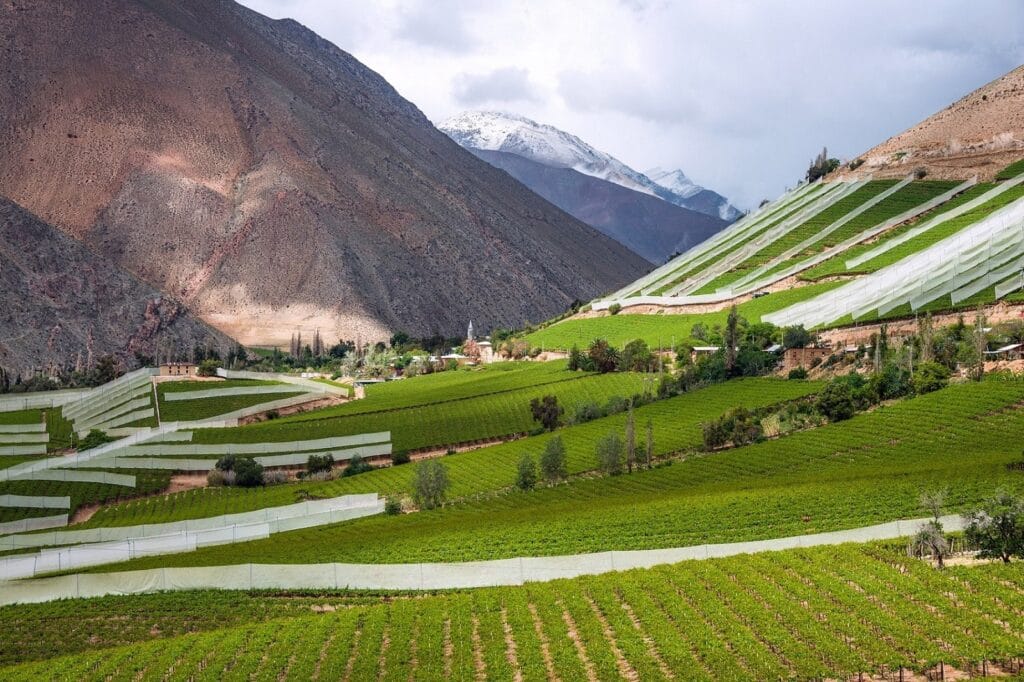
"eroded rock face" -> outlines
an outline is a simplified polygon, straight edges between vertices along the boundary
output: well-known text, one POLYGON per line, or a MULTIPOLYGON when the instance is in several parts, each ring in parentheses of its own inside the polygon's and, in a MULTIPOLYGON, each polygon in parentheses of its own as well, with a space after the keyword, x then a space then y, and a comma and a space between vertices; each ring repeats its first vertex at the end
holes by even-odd
MULTIPOLYGON (((917 169, 925 169, 930 179, 966 180, 976 174, 981 181, 991 181, 1002 168, 1024 157, 1024 66, 1021 66, 965 96, 935 114, 859 156, 864 162, 853 175, 881 177, 902 177, 917 169)), ((847 166, 841 166, 834 176, 850 175, 847 166)))
POLYGON ((185 351, 199 345, 224 350, 229 348, 232 340, 190 315, 183 305, 116 267, 110 260, 92 253, 84 245, 40 220, 12 202, 0 197, 0 366, 15 374, 69 364, 81 358, 82 363, 105 354, 114 354, 133 365, 136 352, 155 358, 158 349, 185 351))
POLYGON ((417 334, 460 331, 471 318, 482 328, 540 319, 638 277, 648 265, 635 254, 544 201, 512 179, 458 147, 373 71, 295 22, 270 20, 231 2, 192 0, 58 0, 42 3, 0 0, 0 50, 0 192, 185 305, 216 326, 244 343, 286 343, 295 329, 319 327, 325 335, 374 341, 399 328, 417 334))

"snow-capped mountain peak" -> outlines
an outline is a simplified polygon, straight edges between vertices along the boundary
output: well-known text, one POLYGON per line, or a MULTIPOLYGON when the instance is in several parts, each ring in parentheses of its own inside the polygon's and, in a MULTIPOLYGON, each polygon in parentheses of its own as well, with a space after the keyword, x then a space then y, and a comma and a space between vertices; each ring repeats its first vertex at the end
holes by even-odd
POLYGON ((486 150, 513 153, 549 166, 573 169, 636 190, 654 195, 650 180, 608 154, 596 149, 578 137, 549 125, 541 124, 523 116, 493 111, 468 111, 442 122, 438 127, 462 146, 486 150))
POLYGON ((655 167, 646 171, 645 175, 660 186, 664 187, 685 198, 692 196, 700 192, 703 188, 689 179, 682 170, 678 169, 672 170, 665 170, 659 167, 655 167))
POLYGON ((731 221, 741 215, 725 198, 692 182, 681 170, 665 171, 661 169, 654 169, 646 174, 637 171, 610 155, 595 148, 578 137, 553 126, 539 123, 523 116, 498 111, 466 111, 439 124, 438 128, 464 147, 511 153, 551 167, 568 168, 638 191, 653 195, 674 204, 731 221))

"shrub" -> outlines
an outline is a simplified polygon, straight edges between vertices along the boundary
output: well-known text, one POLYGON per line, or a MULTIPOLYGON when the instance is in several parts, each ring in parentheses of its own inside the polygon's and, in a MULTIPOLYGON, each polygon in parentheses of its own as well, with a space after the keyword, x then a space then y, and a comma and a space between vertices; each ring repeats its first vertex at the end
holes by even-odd
POLYGON ((573 418, 573 423, 580 424, 600 418, 605 415, 599 406, 593 402, 586 402, 579 405, 576 410, 575 414, 573 418))
POLYGON ((371 464, 365 461, 360 455, 356 454, 351 459, 341 475, 344 477, 348 477, 353 476, 373 470, 374 468, 371 464))
POLYGON ((221 471, 233 471, 237 458, 237 456, 233 454, 227 454, 217 460, 215 468, 221 471))
POLYGON ((851 170, 855 170, 865 163, 863 158, 857 158, 849 162, 848 166, 851 170))
POLYGON ((410 454, 406 451, 400 451, 396 452, 392 452, 391 459, 393 465, 399 465, 409 463, 411 460, 410 454))
POLYGON ((212 359, 208 359, 202 361, 197 368, 197 375, 203 377, 209 377, 216 376, 220 361, 212 359))
POLYGON ((333 468, 335 461, 333 455, 329 453, 323 454, 312 454, 308 456, 306 468, 308 474, 314 474, 320 472, 329 471, 333 468))
POLYGON ((274 470, 270 471, 264 472, 263 477, 263 481, 264 485, 277 485, 286 483, 290 480, 287 472, 282 470, 274 470))
POLYGON ((396 497, 388 497, 385 502, 385 506, 384 510, 386 515, 399 515, 402 511, 402 507, 401 500, 396 497))
POLYGON ((923 167, 919 167, 914 171, 914 175, 917 180, 921 180, 925 178, 928 174, 927 169, 923 167))
POLYGON ((112 442, 116 439, 101 430, 95 429, 91 429, 86 436, 79 441, 78 450, 81 451, 87 450, 112 442))
POLYGON ((614 303, 609 306, 608 310, 611 315, 617 315, 621 310, 622 306, 618 303, 614 303))
POLYGON ((250 457, 243 457, 235 460, 233 469, 232 470, 235 475, 235 485, 242 487, 255 487, 263 485, 264 481, 263 476, 264 471, 263 466, 254 459, 250 457))
POLYGON ((522 490, 532 490, 535 486, 538 480, 536 463, 533 458, 527 453, 520 461, 518 467, 516 485, 522 490))
POLYGON ((224 486, 228 484, 225 481, 225 472, 215 468, 207 473, 207 482, 208 486, 215 487, 224 486))
POLYGON ((550 483, 563 479, 567 477, 565 448, 560 436, 555 436, 546 443, 545 449, 540 458, 540 470, 544 480, 550 483))
POLYGON ((425 509, 432 509, 443 504, 448 489, 450 485, 447 469, 441 460, 422 460, 417 464, 414 476, 414 496, 418 504, 425 509))
POLYGON ((950 375, 950 370, 943 365, 933 362, 925 362, 917 366, 912 381, 914 392, 920 395, 944 388, 948 383, 950 375))
POLYGON ((547 430, 552 431, 556 429, 560 424, 564 409, 558 403, 557 397, 553 395, 545 395, 542 399, 533 398, 530 402, 530 408, 533 420, 538 422, 547 430))
POLYGON ((598 442, 596 448, 596 452, 598 468, 606 474, 614 476, 622 473, 622 458, 623 444, 618 434, 612 432, 598 442))
POLYGON ((805 380, 808 376, 808 372, 803 366, 792 369, 788 374, 788 380, 805 380))
POLYGON ((852 389, 847 381, 834 379, 825 388, 819 396, 817 402, 818 411, 833 422, 849 419, 855 412, 855 408, 852 389))
POLYGON ((603 411, 605 415, 611 415, 623 412, 627 410, 629 406, 628 400, 621 396, 616 395, 609 397, 603 411))
POLYGON ((274 420, 279 418, 280 414, 278 410, 273 409, 266 412, 265 416, 266 420, 274 420))

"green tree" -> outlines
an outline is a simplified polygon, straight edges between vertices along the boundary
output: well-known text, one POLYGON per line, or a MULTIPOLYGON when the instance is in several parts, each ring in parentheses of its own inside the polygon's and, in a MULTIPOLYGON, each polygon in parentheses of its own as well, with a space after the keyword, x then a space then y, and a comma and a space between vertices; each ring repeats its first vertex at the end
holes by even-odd
POLYGON ((817 402, 817 410, 831 421, 836 422, 851 418, 855 412, 855 406, 852 391, 849 383, 840 379, 832 379, 818 397, 817 402))
POLYGON ((635 421, 632 406, 629 407, 625 427, 625 448, 626 466, 628 473, 632 473, 634 467, 636 456, 636 448, 635 421))
POLYGON ((646 465, 648 469, 651 469, 653 464, 654 445, 653 426, 652 419, 648 419, 646 425, 646 432, 645 455, 646 465))
POLYGON ((978 557, 987 558, 999 558, 1005 563, 1009 563, 1011 558, 1024 556, 1024 501, 1008 491, 1000 490, 991 498, 985 501, 979 509, 971 511, 964 515, 966 525, 965 538, 979 547, 978 557))
POLYGON ((657 360, 645 341, 641 339, 636 339, 626 344, 623 350, 621 358, 620 369, 625 371, 644 372, 651 372, 655 370, 657 366, 657 360))
POLYGON ((619 363, 619 354, 605 339, 596 339, 591 344, 588 350, 588 355, 595 371, 602 373, 607 373, 617 370, 619 363))
POLYGON ((577 346, 573 345, 570 351, 568 361, 568 369, 571 371, 577 371, 583 369, 583 355, 577 346))
POLYGON ((622 441, 617 433, 612 432, 597 442, 596 451, 598 468, 606 474, 614 476, 622 473, 622 454, 623 446, 622 441))
POLYGON ((533 420, 539 422, 547 431, 554 431, 560 424, 564 409, 558 404, 557 397, 553 395, 545 395, 541 399, 535 398, 531 399, 530 404, 530 408, 533 420))
POLYGON ((519 462, 517 476, 517 486, 523 490, 532 490, 535 486, 538 480, 536 463, 533 458, 529 454, 525 454, 519 462))
POLYGON ((948 385, 948 381, 950 377, 950 371, 946 366, 931 361, 922 363, 915 368, 912 383, 915 394, 921 395, 941 389, 948 385))
POLYGON ((930 554, 935 559, 937 568, 944 568, 944 559, 949 555, 949 545, 942 526, 938 521, 933 519, 924 524, 912 539, 912 548, 918 555, 930 554))
POLYGON ((816 181, 839 167, 840 163, 839 159, 828 157, 827 148, 823 147, 821 151, 810 164, 806 173, 807 182, 811 183, 816 181))
POLYGON ((803 348, 809 345, 812 341, 812 335, 801 325, 787 327, 783 331, 782 344, 786 349, 795 348, 803 348))
POLYGON ((218 367, 220 363, 216 360, 212 359, 206 359, 200 363, 197 369, 197 375, 203 377, 209 377, 216 376, 218 367))
POLYGON ((545 449, 540 458, 540 469, 544 480, 551 483, 567 478, 566 461, 566 454, 564 445, 560 436, 554 436, 547 441, 545 449))
POLYGON ((435 459, 427 459, 418 463, 415 470, 413 483, 415 500, 419 506, 425 509, 433 509, 443 504, 450 484, 447 467, 439 460, 435 459))
POLYGON ((334 464, 334 458, 332 454, 328 453, 324 454, 312 454, 308 456, 306 469, 308 474, 312 474, 331 471, 334 464))
POLYGON ((727 319, 724 341, 725 349, 725 366, 727 374, 732 374, 736 365, 737 348, 739 343, 739 327, 740 319, 735 304, 730 307, 727 319))
POLYGON ((264 467, 251 457, 243 457, 235 460, 233 468, 235 475, 235 485, 242 487, 258 487, 264 484, 264 467))

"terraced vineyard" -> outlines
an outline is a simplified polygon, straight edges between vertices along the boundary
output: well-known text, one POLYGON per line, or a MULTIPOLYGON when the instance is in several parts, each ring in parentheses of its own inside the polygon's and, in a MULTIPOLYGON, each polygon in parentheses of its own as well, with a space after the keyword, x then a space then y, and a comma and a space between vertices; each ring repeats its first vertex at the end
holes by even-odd
MULTIPOLYGON (((454 494, 467 499, 441 510, 392 518, 374 517, 335 527, 277 535, 274 539, 133 562, 130 567, 236 564, 241 562, 310 563, 321 561, 399 562, 483 559, 681 546, 760 539, 851 528, 920 515, 918 499, 922 490, 947 489, 950 512, 976 504, 1001 486, 1024 491, 1024 477, 1007 474, 1007 465, 1019 459, 1019 450, 1011 444, 1024 427, 1024 415, 1016 407, 1024 398, 1024 381, 989 380, 981 384, 963 384, 884 408, 840 423, 733 450, 675 461, 672 465, 625 476, 574 481, 571 485, 492 497, 473 494, 514 483, 515 466, 523 452, 539 452, 541 444, 514 443, 449 458, 454 494), (503 477, 489 471, 502 465, 503 477)), ((697 446, 700 415, 683 429, 692 435, 672 440, 676 417, 649 412, 667 407, 671 400, 637 410, 638 425, 652 416, 658 453, 697 446)), ((573 472, 594 468, 593 444, 617 424, 603 420, 565 431, 573 472), (571 436, 574 429, 586 429, 588 438, 571 436)), ((330 493, 407 490, 403 466, 331 483, 330 493)), ((128 503, 93 522, 154 522, 165 518, 151 515, 161 504, 128 503)), ((680 397, 675 416, 716 398, 700 391, 680 397)), ((205 501, 185 494, 175 502, 191 507, 205 501)), ((119 570, 125 566, 106 566, 97 571, 119 570)))
MULTIPOLYGON (((692 327, 699 322, 709 328, 715 325, 724 326, 729 312, 725 309, 707 313, 677 313, 670 311, 663 314, 631 314, 624 312, 611 316, 572 318, 540 329, 524 337, 530 344, 547 349, 569 350, 574 344, 583 350, 595 339, 601 338, 620 348, 633 339, 642 339, 654 348, 671 349, 676 344, 705 345, 703 341, 691 337, 692 327)), ((738 304, 738 312, 750 322, 759 322, 763 315, 800 301, 809 299, 823 292, 836 288, 841 282, 823 282, 794 288, 738 304)))
POLYGON ((54 658, 0 670, 3 679, 302 679, 620 679, 815 679, 910 671, 997 671, 997 663, 1018 657, 1024 645, 1024 598, 1018 566, 990 565, 936 571, 889 548, 872 545, 783 552, 695 562, 581 579, 369 603, 368 598, 336 594, 280 599, 273 595, 202 599, 202 595, 156 595, 131 603, 117 597, 88 602, 92 617, 85 627, 72 625, 77 614, 70 603, 0 609, 0 624, 6 632, 33 634, 0 642, 3 659, 54 658), (207 606, 183 623, 197 596, 207 606), (328 613, 311 614, 311 606, 328 613))
MULTIPOLYGON (((171 472, 152 471, 118 470, 117 473, 135 475, 137 484, 135 488, 101 483, 21 480, 0 482, 0 494, 52 497, 71 497, 71 513, 83 505, 110 503, 120 500, 152 494, 167 489, 171 472)), ((54 513, 52 509, 21 508, 0 508, 0 522, 36 516, 44 516, 54 513)))
POLYGON ((564 370, 565 381, 451 401, 443 401, 397 410, 346 414, 345 407, 290 417, 239 428, 198 430, 194 432, 193 443, 232 443, 305 440, 337 436, 390 431, 395 451, 402 451, 451 445, 529 432, 537 427, 528 410, 531 398, 554 394, 568 414, 584 403, 605 404, 613 395, 625 398, 653 389, 653 375, 627 374, 610 374, 597 376, 573 375, 564 370))
MULTIPOLYGON (((129 525, 170 521, 244 511, 292 503, 302 496, 334 497, 356 492, 403 493, 409 490, 413 471, 411 466, 397 466, 334 481, 250 490, 234 488, 209 488, 125 503, 100 510, 86 526, 129 525)), ((817 383, 784 381, 769 379, 750 379, 721 384, 641 407, 634 412, 638 425, 650 418, 655 429, 655 453, 661 455, 697 448, 701 442, 701 423, 717 416, 733 406, 742 405, 751 408, 773 404, 810 394, 820 387, 817 383)), ((452 480, 451 497, 466 497, 503 490, 514 484, 517 465, 522 452, 540 453, 553 434, 542 435, 449 456, 444 459, 452 480)), ((570 474, 581 474, 594 469, 593 444, 610 430, 623 428, 626 415, 621 414, 558 430, 557 435, 563 439, 567 452, 567 469, 570 474)))
POLYGON ((281 382, 273 381, 239 380, 229 380, 216 382, 188 381, 161 382, 157 386, 160 418, 162 422, 189 421, 208 419, 240 409, 272 401, 301 395, 303 391, 297 388, 294 391, 270 394, 236 395, 191 399, 167 400, 167 394, 186 394, 192 392, 216 390, 243 389, 265 386, 282 386, 281 382))

